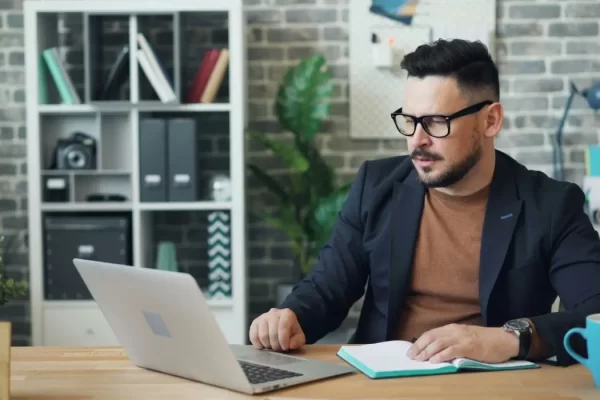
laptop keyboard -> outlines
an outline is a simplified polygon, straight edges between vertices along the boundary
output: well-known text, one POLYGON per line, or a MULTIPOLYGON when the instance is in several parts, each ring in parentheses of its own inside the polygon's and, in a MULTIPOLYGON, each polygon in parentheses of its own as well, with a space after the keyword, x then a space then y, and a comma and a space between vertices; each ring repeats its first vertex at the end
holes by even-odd
POLYGON ((284 370, 257 364, 255 364, 243 361, 239 361, 242 368, 248 379, 251 384, 258 384, 277 380, 300 376, 302 376, 302 374, 284 370))

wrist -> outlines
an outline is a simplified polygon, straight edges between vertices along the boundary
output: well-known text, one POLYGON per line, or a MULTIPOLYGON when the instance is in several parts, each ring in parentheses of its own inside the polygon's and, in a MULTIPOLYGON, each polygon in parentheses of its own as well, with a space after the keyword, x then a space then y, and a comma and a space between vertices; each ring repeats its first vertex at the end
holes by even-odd
POLYGON ((532 339, 532 327, 531 323, 528 319, 524 319, 515 319, 508 321, 504 324, 503 329, 508 333, 512 335, 518 344, 518 353, 512 358, 521 359, 526 359, 530 351, 532 339))
POLYGON ((506 349, 507 358, 514 359, 518 357, 520 350, 520 341, 518 337, 513 333, 502 328, 500 330, 500 335, 504 338, 503 343, 505 344, 504 348, 506 349))

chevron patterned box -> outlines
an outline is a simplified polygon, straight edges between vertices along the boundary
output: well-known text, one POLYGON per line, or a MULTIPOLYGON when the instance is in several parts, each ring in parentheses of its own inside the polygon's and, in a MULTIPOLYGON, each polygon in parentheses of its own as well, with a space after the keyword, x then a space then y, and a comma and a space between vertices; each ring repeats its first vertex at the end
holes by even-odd
POLYGON ((231 269, 230 221, 230 216, 228 212, 222 211, 216 211, 208 213, 208 273, 209 281, 208 292, 210 297, 214 299, 230 298, 232 294, 231 269))

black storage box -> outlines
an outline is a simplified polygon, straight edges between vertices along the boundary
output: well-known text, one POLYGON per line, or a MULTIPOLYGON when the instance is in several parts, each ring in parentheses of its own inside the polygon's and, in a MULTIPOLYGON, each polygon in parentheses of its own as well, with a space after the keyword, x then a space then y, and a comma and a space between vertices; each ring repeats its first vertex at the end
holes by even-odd
POLYGON ((44 266, 45 300, 88 300, 93 299, 72 261, 74 257, 121 264, 131 265, 131 233, 129 216, 88 216, 62 215, 44 217, 45 236, 45 259, 44 266))

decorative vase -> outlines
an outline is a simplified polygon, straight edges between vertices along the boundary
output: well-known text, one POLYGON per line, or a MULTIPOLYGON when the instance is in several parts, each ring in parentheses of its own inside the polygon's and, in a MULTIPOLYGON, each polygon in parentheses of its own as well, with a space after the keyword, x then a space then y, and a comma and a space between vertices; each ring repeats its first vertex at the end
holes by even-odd
POLYGON ((11 341, 12 329, 11 322, 5 321, 0 321, 0 400, 10 400, 10 383, 11 375, 10 371, 11 349, 11 341))
POLYGON ((231 273, 231 252, 230 229, 230 217, 227 212, 219 211, 208 213, 208 276, 209 280, 208 293, 211 298, 215 299, 230 298, 232 294, 231 273))
POLYGON ((176 245, 172 242, 167 241, 159 242, 157 249, 156 265, 156 269, 170 271, 178 271, 177 259, 176 252, 176 245))

